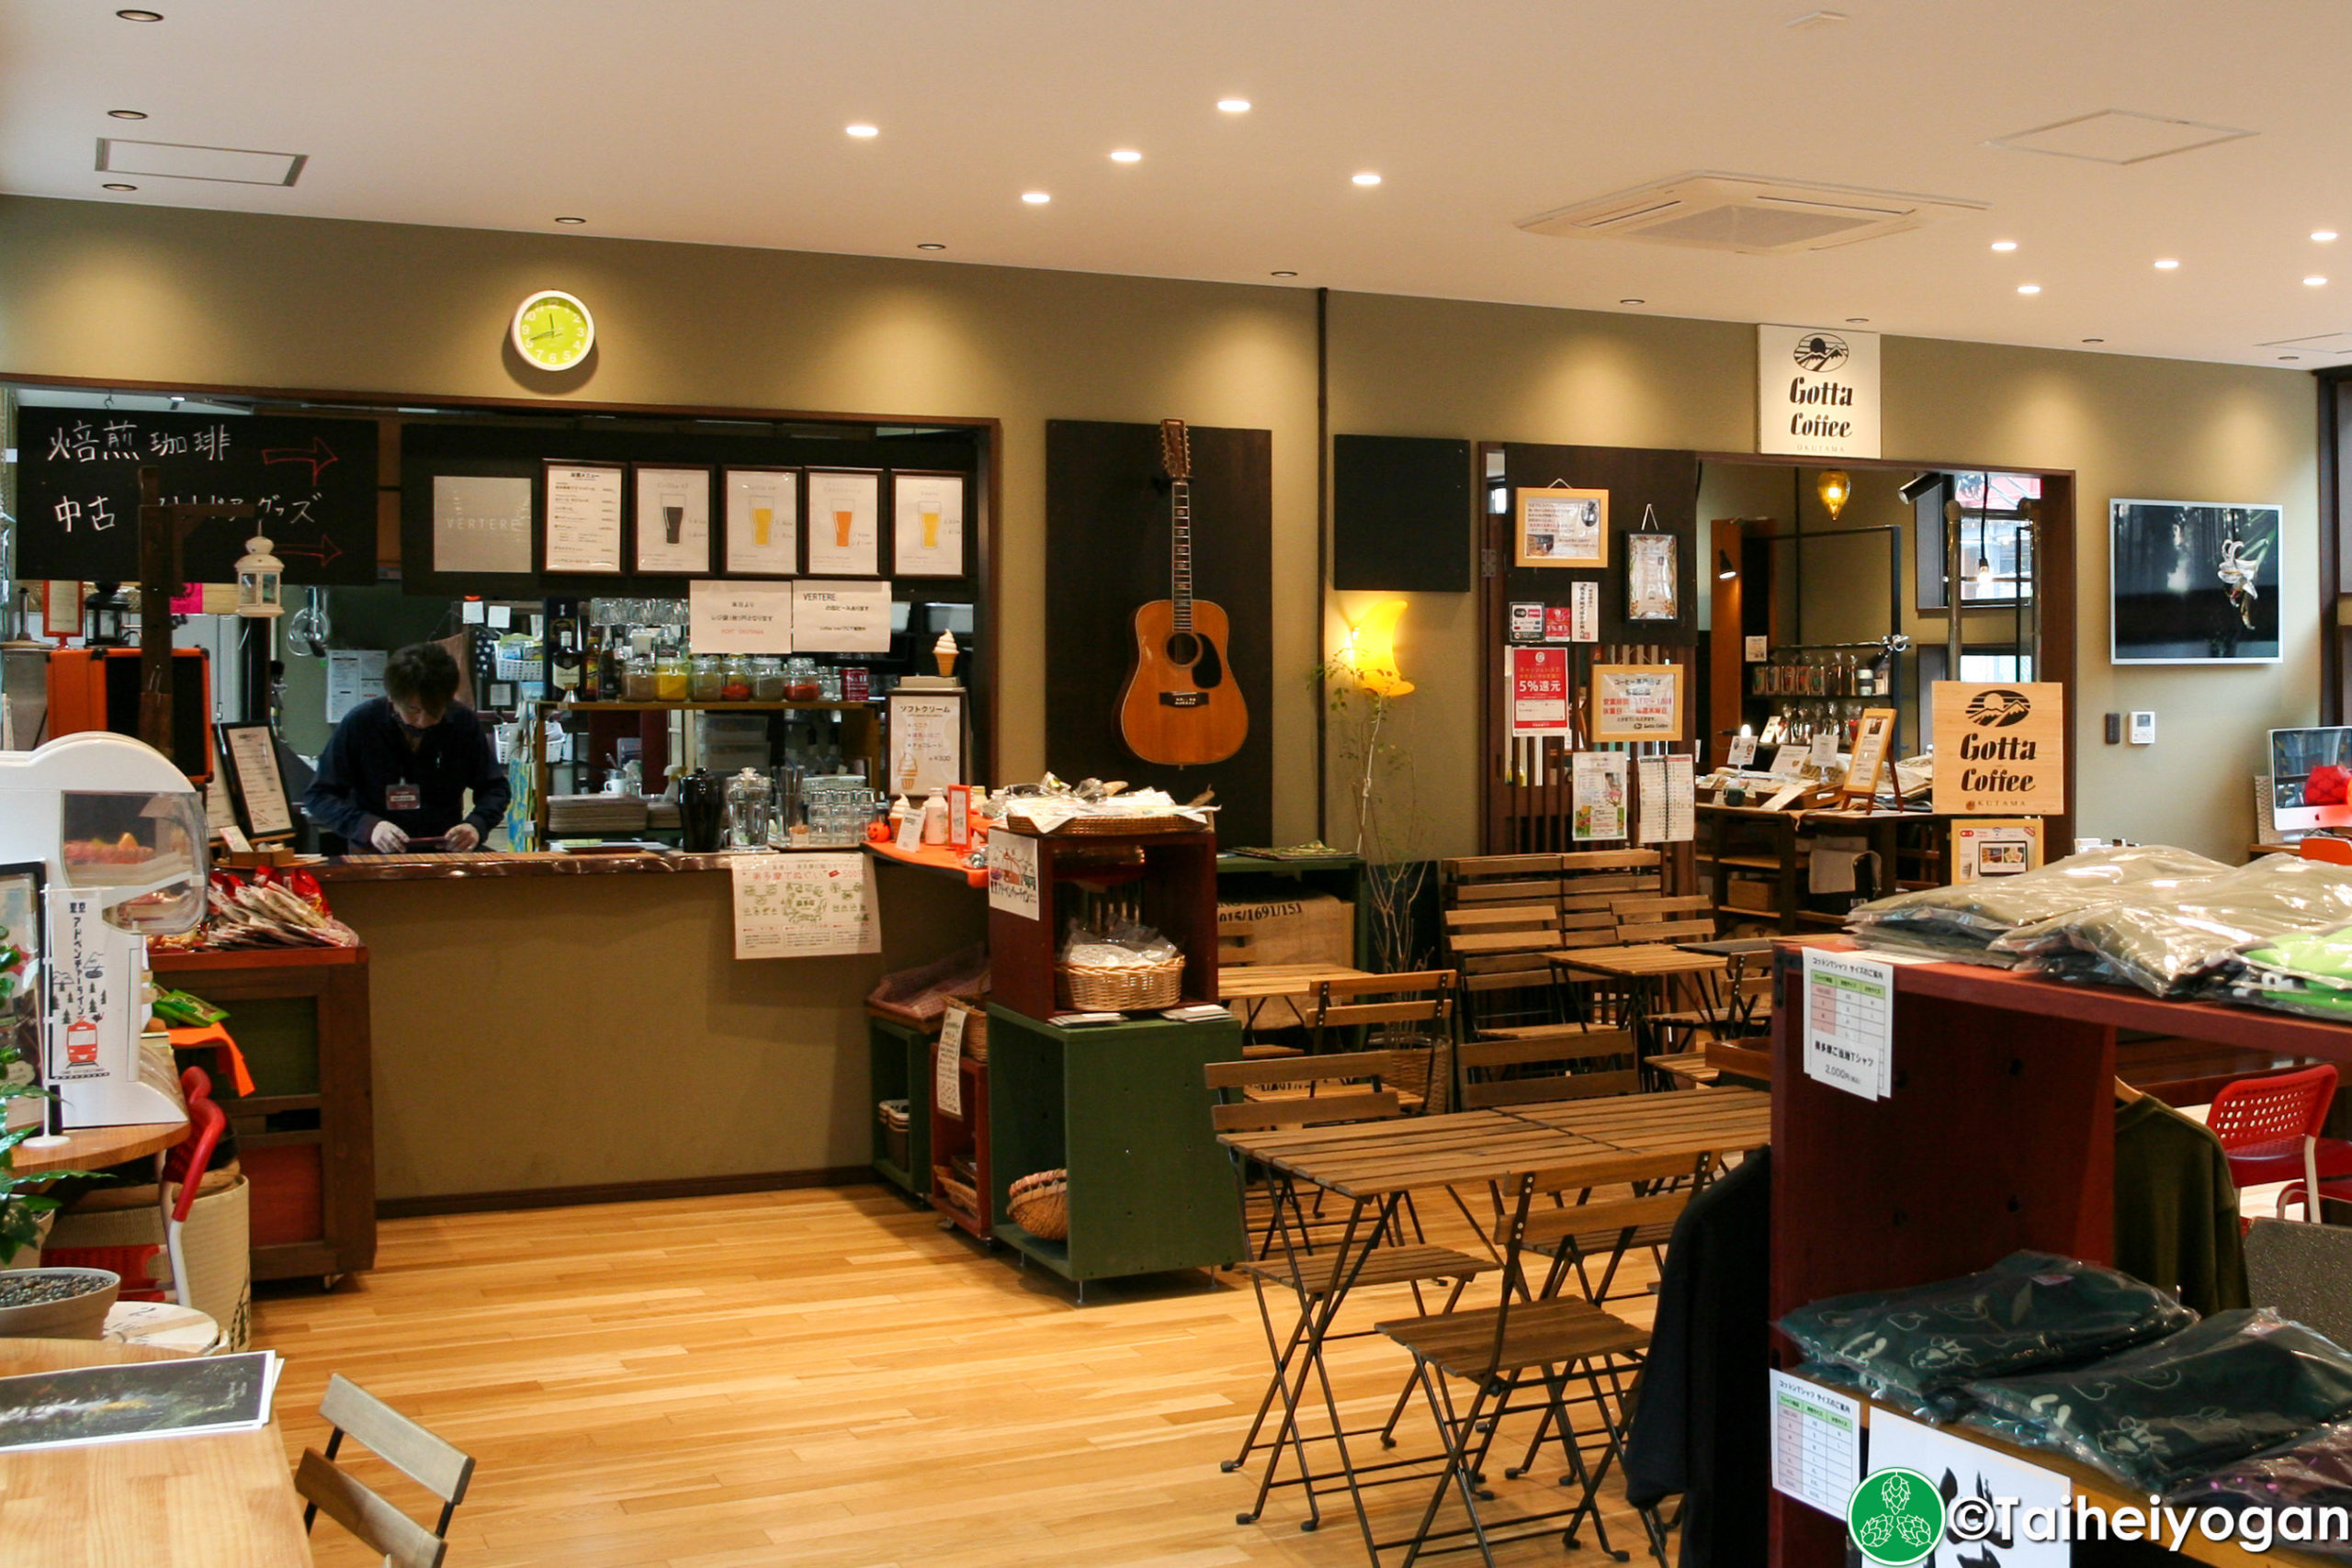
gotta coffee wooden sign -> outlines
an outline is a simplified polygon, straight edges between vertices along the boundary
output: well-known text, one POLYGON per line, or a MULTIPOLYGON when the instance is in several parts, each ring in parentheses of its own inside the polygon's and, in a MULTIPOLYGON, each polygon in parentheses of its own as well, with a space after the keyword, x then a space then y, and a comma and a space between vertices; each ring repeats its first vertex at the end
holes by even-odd
POLYGON ((1938 813, 1972 816, 1992 814, 2048 817, 2065 810, 2065 720, 2063 686, 2045 682, 1996 683, 1938 682, 1933 686, 1934 807, 1938 813))

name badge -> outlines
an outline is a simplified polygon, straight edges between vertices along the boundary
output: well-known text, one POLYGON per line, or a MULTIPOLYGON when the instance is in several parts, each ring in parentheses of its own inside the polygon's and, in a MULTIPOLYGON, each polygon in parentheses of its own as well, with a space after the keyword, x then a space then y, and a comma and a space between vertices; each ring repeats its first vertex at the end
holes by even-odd
POLYGON ((401 783, 388 785, 385 793, 386 809, 388 813, 415 812, 421 808, 421 790, 414 784, 401 783))

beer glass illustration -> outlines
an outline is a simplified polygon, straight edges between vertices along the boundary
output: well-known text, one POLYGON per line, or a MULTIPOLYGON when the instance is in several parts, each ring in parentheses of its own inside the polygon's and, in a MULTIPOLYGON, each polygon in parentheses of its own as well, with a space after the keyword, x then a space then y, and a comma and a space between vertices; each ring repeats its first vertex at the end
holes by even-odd
POLYGON ((683 524, 684 519, 686 496, 683 490, 662 490, 658 496, 664 524, 666 541, 669 545, 675 546, 681 543, 683 524))
POLYGON ((918 508, 922 529, 922 546, 926 551, 938 548, 943 501, 936 492, 926 492, 919 500, 918 508))
POLYGON ((755 491, 749 493, 750 508, 753 529, 753 542, 756 547, 764 549, 769 547, 771 540, 771 530, 775 509, 775 495, 771 492, 755 491))
POLYGON ((837 548, 845 550, 850 547, 853 525, 855 514, 854 506, 841 503, 837 502, 833 513, 837 548))

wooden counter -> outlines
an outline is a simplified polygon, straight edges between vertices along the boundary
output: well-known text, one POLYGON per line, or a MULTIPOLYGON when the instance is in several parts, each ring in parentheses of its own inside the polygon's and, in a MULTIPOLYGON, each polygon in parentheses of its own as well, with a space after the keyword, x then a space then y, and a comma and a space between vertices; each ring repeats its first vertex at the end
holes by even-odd
POLYGON ((984 938, 985 898, 951 878, 888 863, 876 864, 883 950, 879 955, 740 961, 733 959, 729 857, 425 856, 433 864, 387 876, 363 858, 329 868, 322 877, 335 911, 369 946, 378 1212, 391 1215, 740 1190, 870 1179, 871 1101, 865 998, 883 973, 928 962, 984 938))

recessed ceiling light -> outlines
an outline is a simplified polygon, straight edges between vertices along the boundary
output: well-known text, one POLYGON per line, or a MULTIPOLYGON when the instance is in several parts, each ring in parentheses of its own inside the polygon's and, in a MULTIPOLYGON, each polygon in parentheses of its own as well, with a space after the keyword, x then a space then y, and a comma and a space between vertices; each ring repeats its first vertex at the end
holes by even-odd
POLYGON ((926 243, 918 243, 916 249, 926 251, 944 251, 947 247, 944 243, 928 242, 926 243))
POLYGON ((102 185, 102 188, 108 191, 126 192, 135 191, 139 188, 134 185, 123 183, 107 183, 102 185))
POLYGON ((2313 242, 2322 243, 2331 243, 2338 237, 2336 231, 2322 229, 2312 231, 2310 237, 2313 242))
POLYGON ((2324 276, 2313 275, 2301 279, 2305 286, 2315 288, 2324 286, 2329 280, 2324 276))
POLYGON ((1024 203, 1032 205, 1044 205, 1049 203, 1051 199, 1050 194, 1043 191, 1029 191, 1023 193, 1021 198, 1024 203))
POLYGON ((1298 276, 1295 270, 1279 269, 1272 272, 1271 276, 1277 277, 1295 277, 1298 276))
POLYGON ((552 220, 557 223, 567 225, 583 225, 588 221, 584 217, 577 216, 558 216, 552 220))
POLYGON ((1222 111, 1230 114, 1238 114, 1249 112, 1252 107, 1250 100, 1233 96, 1218 100, 1216 107, 1222 111))
POLYGON ((119 108, 107 111, 109 118, 132 121, 144 120, 150 117, 145 112, 133 109, 119 108))
POLYGON ((1992 243, 1990 247, 1994 252, 2003 253, 2015 252, 2018 248, 2018 242, 2011 240, 1999 240, 1992 243))
POLYGON ((1123 164, 1132 164, 1140 162, 1143 156, 1139 151, 1132 149, 1119 149, 1112 152, 1109 155, 1112 161, 1123 164))
POLYGON ((2041 286, 2034 284, 2023 284, 2018 286, 2016 291, 2022 295, 2038 295, 2041 290, 2041 286))
POLYGON ((1863 317, 1845 318, 1846 324, 1867 324, 1871 319, 1863 317))
POLYGON ((2176 258, 2161 258, 2154 261, 2153 265, 2157 270, 2177 270, 2182 264, 2176 258))
POLYGON ((1645 299, 1635 297, 1621 298, 1618 302, 1622 305, 1632 306, 1643 305, 1646 303, 1645 299))
POLYGON ((161 13, 143 9, 120 9, 116 12, 118 17, 128 21, 146 23, 159 22, 164 19, 161 13))
POLYGON ((2293 355, 2283 355, 2277 357, 2283 362, 2293 362, 2298 360, 2301 356, 2293 355))
POLYGON ((2103 344, 2107 340, 2102 337, 2086 337, 2078 341, 2086 344, 2103 344))
POLYGON ((869 139, 878 136, 878 128, 872 124, 861 122, 848 125, 844 128, 845 133, 854 138, 869 139))
POLYGON ((1378 186, 1382 182, 1382 177, 1379 174, 1368 171, 1358 173, 1351 176, 1354 185, 1364 187, 1378 186))

